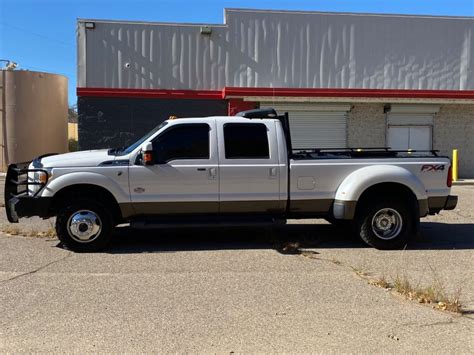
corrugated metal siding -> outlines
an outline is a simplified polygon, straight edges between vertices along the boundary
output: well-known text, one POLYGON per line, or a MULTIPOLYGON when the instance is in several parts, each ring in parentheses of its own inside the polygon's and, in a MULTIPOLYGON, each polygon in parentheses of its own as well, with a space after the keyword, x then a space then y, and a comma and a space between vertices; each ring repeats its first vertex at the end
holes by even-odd
POLYGON ((294 148, 342 148, 347 146, 347 112, 327 112, 305 111, 290 112, 290 121, 292 144, 294 148))
MULTIPOLYGON (((299 105, 290 103, 288 104, 272 105, 280 113, 289 112, 290 128, 293 148, 342 148, 347 147, 347 112, 350 107, 342 107, 345 105, 335 106, 329 106, 315 107, 318 105, 299 105)), ((268 106, 265 102, 261 107, 268 106)))
POLYGON ((474 90, 474 65, 473 46, 474 18, 462 18, 311 13, 226 10, 226 26, 212 26, 212 35, 200 35, 200 26, 104 22, 97 22, 95 30, 86 30, 86 46, 79 44, 79 63, 86 63, 86 68, 79 67, 79 87, 194 89, 218 90, 226 86, 250 87, 337 88, 452 90, 474 90), (125 63, 130 63, 130 68, 126 68, 125 63), (81 56, 87 56, 86 60, 81 60, 81 56))
POLYGON ((212 37, 201 35, 198 27, 190 26, 165 26, 97 23, 95 30, 86 30, 87 37, 86 50, 87 55, 85 83, 79 85, 90 87, 131 88, 152 89, 156 88, 179 89, 211 89, 224 86, 226 73, 225 67, 229 60, 229 51, 223 48, 221 44, 226 43, 227 28, 214 28, 212 37))

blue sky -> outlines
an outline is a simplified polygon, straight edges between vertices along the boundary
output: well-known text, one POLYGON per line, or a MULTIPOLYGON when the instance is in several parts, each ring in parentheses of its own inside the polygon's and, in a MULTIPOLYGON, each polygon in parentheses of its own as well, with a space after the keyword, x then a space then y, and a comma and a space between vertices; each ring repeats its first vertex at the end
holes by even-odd
POLYGON ((273 0, 154 0, 0 0, 0 58, 13 60, 19 63, 21 69, 26 69, 59 73, 67 76, 69 80, 69 102, 73 105, 76 101, 76 36, 75 31, 77 18, 116 19, 169 22, 223 23, 223 8, 248 8, 351 12, 415 14, 465 16, 474 16, 474 0, 325 0, 295 0, 291 1, 273 0))

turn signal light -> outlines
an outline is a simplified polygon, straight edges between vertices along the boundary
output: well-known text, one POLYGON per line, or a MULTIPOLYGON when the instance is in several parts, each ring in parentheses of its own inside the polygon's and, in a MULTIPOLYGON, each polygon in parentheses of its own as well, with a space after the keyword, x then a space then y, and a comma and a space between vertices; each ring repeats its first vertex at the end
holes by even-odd
POLYGON ((39 181, 40 183, 45 184, 47 183, 48 177, 47 173, 43 172, 42 171, 39 175, 39 181))
POLYGON ((143 161, 144 165, 152 165, 153 163, 153 155, 151 151, 147 151, 143 152, 143 161))

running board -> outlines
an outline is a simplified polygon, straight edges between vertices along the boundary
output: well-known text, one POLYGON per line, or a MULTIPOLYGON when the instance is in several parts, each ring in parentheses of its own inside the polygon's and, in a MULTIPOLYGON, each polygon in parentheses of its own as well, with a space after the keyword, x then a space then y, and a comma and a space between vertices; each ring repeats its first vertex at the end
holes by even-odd
POLYGON ((206 218, 182 218, 151 218, 137 219, 130 222, 130 227, 136 229, 155 229, 178 228, 227 227, 235 227, 239 226, 244 227, 281 225, 286 223, 286 219, 282 218, 266 217, 238 217, 222 216, 224 217, 206 218))

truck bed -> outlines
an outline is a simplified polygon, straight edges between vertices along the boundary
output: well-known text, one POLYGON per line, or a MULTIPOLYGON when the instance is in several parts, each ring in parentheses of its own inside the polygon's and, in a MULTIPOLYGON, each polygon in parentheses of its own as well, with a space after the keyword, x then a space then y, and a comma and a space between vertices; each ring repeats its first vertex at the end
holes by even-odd
POLYGON ((378 183, 410 183, 414 186, 419 186, 422 195, 429 199, 449 195, 450 188, 446 184, 450 162, 449 158, 438 156, 435 151, 420 152, 394 151, 389 149, 372 151, 355 151, 350 149, 332 150, 294 150, 290 160, 290 176, 289 191, 291 211, 295 213, 305 213, 314 212, 314 206, 319 206, 317 210, 324 211, 329 209, 332 203, 339 198, 356 201, 360 196, 343 191, 345 183, 348 187, 346 191, 363 191, 365 187, 378 183))
POLYGON ((345 159, 362 158, 366 159, 385 158, 391 158, 434 157, 439 157, 437 150, 394 150, 388 147, 378 147, 374 148, 370 147, 371 148, 304 148, 292 149, 291 158, 295 160, 314 159, 345 159))

